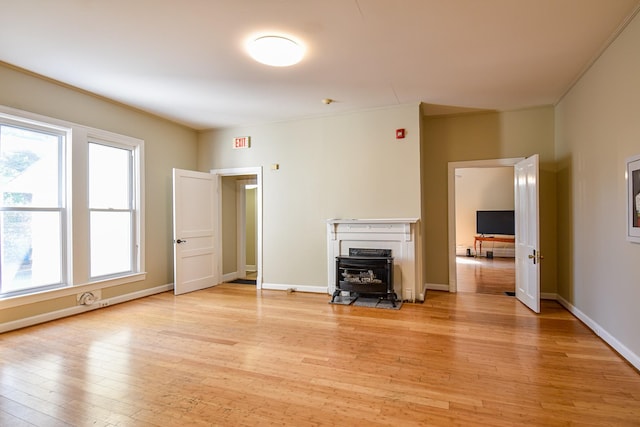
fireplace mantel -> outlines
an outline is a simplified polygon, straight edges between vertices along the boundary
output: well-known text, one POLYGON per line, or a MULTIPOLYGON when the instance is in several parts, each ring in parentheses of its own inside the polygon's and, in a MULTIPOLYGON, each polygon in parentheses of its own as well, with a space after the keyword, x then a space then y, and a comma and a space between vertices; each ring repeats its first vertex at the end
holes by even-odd
POLYGON ((341 231, 351 230, 349 232, 368 232, 391 233, 396 233, 400 232, 404 233, 406 241, 411 241, 411 225, 417 223, 418 219, 414 218, 409 218, 407 219, 331 219, 327 221, 329 226, 333 225, 334 241, 340 226, 341 231))
POLYGON ((422 284, 421 241, 418 218, 390 218, 388 219, 327 219, 328 279, 328 287, 329 293, 333 293, 335 286, 335 256, 347 256, 350 248, 378 248, 391 249, 394 260, 394 291, 405 300, 422 300, 424 296, 424 290, 422 284))

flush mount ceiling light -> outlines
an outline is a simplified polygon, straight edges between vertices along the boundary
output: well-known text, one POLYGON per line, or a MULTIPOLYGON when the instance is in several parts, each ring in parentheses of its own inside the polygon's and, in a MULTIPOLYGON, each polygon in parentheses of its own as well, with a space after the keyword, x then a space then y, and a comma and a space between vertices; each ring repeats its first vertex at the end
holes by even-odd
POLYGON ((251 57, 262 64, 273 66, 284 67, 293 65, 299 62, 304 55, 304 47, 296 42, 288 38, 280 36, 264 36, 251 40, 247 44, 247 49, 251 57))

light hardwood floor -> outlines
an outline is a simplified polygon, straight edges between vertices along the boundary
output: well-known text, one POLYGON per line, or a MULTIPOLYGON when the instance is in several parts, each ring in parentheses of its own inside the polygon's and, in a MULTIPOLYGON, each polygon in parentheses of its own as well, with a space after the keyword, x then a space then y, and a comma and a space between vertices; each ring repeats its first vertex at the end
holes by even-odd
POLYGON ((640 374, 558 304, 542 300, 542 314, 535 315, 512 297, 485 294, 428 292, 425 304, 404 304, 400 310, 331 305, 327 295, 273 291, 256 292, 255 286, 225 285, 180 296, 165 293, 0 335, 0 426, 192 426, 281 425, 304 426, 336 425, 451 426, 551 426, 580 425, 637 426, 640 422, 640 374))
POLYGON ((502 295, 506 292, 515 292, 515 258, 497 258, 471 257, 457 256, 456 262, 457 288, 458 292, 470 292, 502 295))

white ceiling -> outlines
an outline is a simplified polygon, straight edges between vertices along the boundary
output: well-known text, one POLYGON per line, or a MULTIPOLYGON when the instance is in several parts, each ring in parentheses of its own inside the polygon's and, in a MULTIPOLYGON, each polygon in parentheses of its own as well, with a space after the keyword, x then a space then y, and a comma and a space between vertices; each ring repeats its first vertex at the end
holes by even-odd
POLYGON ((640 0, 100 0, 0 0, 0 61, 199 129, 253 124, 402 104, 427 102, 426 113, 435 114, 458 111, 449 107, 501 110, 555 104, 637 11, 640 0), (274 69, 252 61, 242 46, 250 35, 266 32, 286 33, 303 41, 307 48, 306 58, 297 66, 274 69), (328 106, 321 102, 323 97, 337 100, 328 106))

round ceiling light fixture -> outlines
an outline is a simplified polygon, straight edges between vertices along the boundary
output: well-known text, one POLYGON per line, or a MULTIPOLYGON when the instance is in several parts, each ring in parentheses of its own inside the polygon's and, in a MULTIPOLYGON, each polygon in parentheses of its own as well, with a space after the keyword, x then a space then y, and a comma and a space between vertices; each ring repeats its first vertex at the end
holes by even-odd
POLYGON ((305 50, 302 45, 286 37, 270 35, 264 36, 251 40, 247 44, 247 49, 251 57, 258 62, 267 65, 279 67, 284 67, 296 64, 303 58, 305 50))

